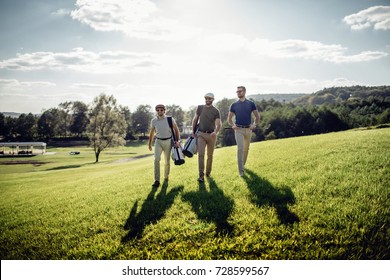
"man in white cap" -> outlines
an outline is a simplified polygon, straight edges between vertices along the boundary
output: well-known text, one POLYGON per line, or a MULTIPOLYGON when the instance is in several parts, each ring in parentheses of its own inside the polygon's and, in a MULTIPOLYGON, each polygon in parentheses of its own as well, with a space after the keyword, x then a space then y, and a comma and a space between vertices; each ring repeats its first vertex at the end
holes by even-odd
POLYGON ((214 98, 214 93, 208 93, 204 95, 205 101, 205 105, 198 105, 196 112, 192 122, 193 133, 193 137, 197 136, 198 156, 199 176, 198 181, 203 183, 205 172, 205 165, 204 163, 206 147, 207 147, 207 153, 206 176, 208 177, 210 176, 212 169, 213 154, 218 133, 221 128, 220 111, 212 105, 214 98), (195 135, 196 129, 197 124, 199 124, 198 131, 197 135, 195 135))
MULTIPOLYGON (((151 124, 151 129, 149 137, 149 150, 152 151, 152 142, 156 134, 155 148, 154 155, 154 176, 155 182, 151 185, 154 187, 158 187, 160 184, 160 166, 161 154, 164 153, 165 160, 164 175, 164 179, 167 183, 169 177, 170 169, 170 155, 172 147, 172 131, 168 123, 167 118, 165 114, 166 109, 164 105, 158 104, 155 108, 157 115, 152 119, 151 124)), ((176 123, 172 117, 172 123, 173 129, 175 133, 176 139, 180 139, 180 133, 176 123)), ((174 145, 179 148, 179 143, 175 141, 174 145)))

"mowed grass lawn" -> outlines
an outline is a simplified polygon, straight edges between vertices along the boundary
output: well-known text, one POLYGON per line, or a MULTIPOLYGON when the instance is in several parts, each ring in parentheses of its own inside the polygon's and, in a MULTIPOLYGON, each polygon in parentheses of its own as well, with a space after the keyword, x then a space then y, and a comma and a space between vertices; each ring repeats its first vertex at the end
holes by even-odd
POLYGON ((69 156, 70 149, 49 149, 50 154, 20 159, 37 161, 33 164, 4 165, 12 159, 0 158, 0 243, 1 259, 253 259, 390 259, 390 239, 389 235, 390 205, 390 128, 349 131, 320 135, 252 143, 244 177, 239 177, 236 164, 236 146, 215 150, 213 176, 202 185, 197 182, 197 157, 187 159, 183 166, 175 166, 172 161, 170 181, 153 190, 153 156, 128 161, 127 158, 150 153, 145 146, 117 148, 103 152, 99 163, 94 164, 94 154, 89 148, 79 148, 81 155, 69 156))

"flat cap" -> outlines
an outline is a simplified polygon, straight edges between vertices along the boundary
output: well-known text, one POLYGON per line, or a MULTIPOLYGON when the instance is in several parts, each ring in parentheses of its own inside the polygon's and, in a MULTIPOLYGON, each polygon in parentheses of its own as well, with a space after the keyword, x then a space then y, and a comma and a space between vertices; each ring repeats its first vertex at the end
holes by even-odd
POLYGON ((165 106, 162 104, 158 104, 157 106, 156 104, 155 110, 160 109, 166 110, 165 106))

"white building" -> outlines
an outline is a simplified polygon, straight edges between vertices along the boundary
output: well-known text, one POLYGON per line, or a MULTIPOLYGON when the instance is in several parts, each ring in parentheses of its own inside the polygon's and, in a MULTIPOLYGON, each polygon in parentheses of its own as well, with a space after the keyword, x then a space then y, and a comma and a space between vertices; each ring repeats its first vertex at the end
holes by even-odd
POLYGON ((29 155, 44 154, 46 151, 46 146, 47 144, 43 142, 0 142, 0 156, 8 156, 10 155, 14 156, 23 155, 29 155))

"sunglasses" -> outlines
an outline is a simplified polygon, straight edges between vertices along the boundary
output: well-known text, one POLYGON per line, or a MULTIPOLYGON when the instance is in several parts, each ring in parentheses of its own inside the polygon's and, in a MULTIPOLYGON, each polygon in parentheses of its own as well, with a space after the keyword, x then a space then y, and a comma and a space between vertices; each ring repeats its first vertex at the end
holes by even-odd
POLYGON ((156 109, 157 112, 162 112, 166 110, 163 109, 156 109))

